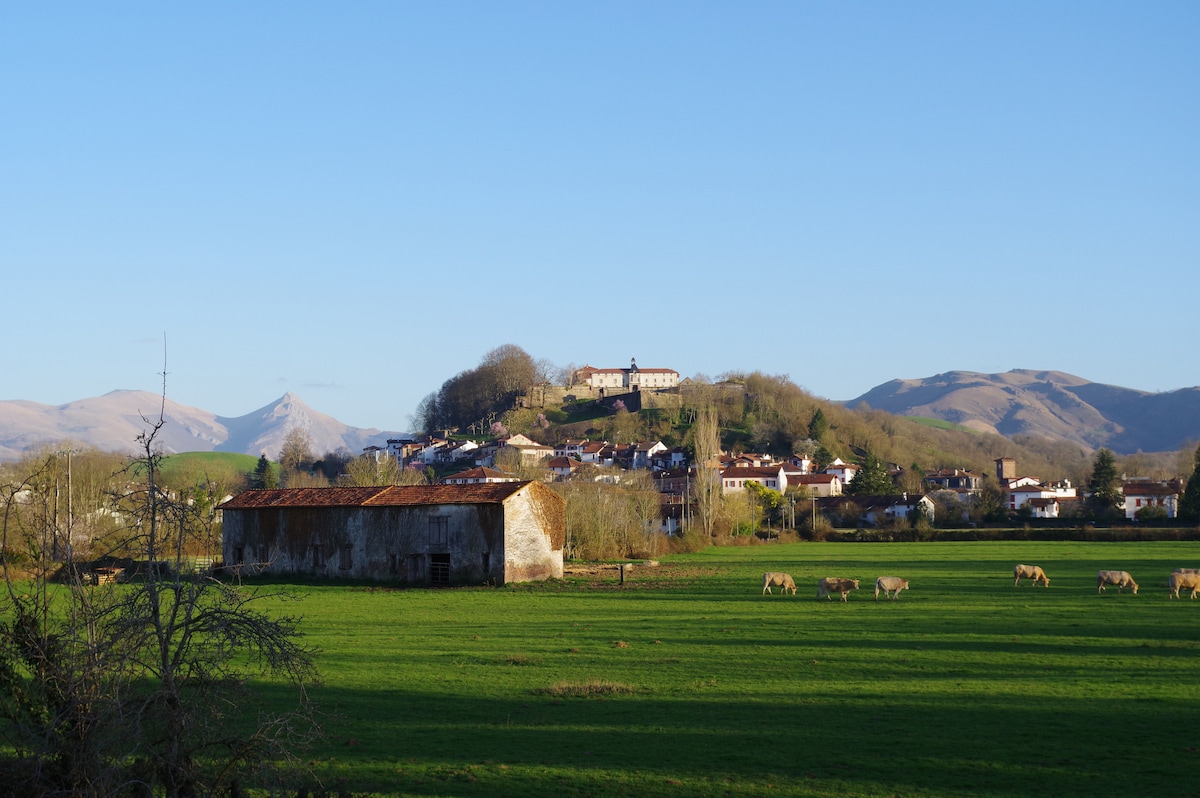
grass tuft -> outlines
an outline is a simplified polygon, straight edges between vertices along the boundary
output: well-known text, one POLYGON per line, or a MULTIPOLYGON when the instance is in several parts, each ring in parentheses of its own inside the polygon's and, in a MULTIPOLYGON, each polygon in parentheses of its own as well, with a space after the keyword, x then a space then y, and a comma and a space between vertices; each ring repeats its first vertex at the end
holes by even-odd
POLYGON ((558 697, 587 697, 598 696, 627 695, 641 692, 637 688, 624 684, 601 680, 591 680, 583 683, 571 682, 559 682, 544 688, 538 689, 533 692, 558 697))

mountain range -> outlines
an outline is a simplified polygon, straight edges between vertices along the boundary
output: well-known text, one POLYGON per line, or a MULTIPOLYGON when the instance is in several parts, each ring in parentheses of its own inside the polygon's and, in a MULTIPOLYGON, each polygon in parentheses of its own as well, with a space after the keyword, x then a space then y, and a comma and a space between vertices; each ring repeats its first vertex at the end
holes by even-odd
POLYGON ((137 439, 162 412, 166 422, 156 439, 164 453, 199 451, 224 451, 277 457, 288 431, 298 427, 307 431, 314 453, 318 455, 344 447, 356 454, 369 445, 383 445, 388 438, 404 437, 409 434, 352 427, 314 410, 291 392, 251 413, 237 417, 223 417, 204 410, 176 403, 153 392, 117 390, 99 396, 55 406, 20 400, 0 400, 0 460, 13 460, 40 446, 68 441, 108 451, 134 454, 138 449, 137 439))
MULTIPOLYGON (((953 371, 921 379, 892 380, 844 404, 850 408, 867 407, 898 415, 937 419, 1008 437, 1028 435, 1075 443, 1088 449, 1106 447, 1119 454, 1177 451, 1200 440, 1200 387, 1155 393, 1096 383, 1062 372, 1018 369, 999 374, 953 371)), ((101 396, 54 406, 19 400, 0 400, 0 460, 13 460, 40 446, 68 441, 108 451, 136 453, 138 437, 162 409, 167 422, 157 438, 164 452, 225 451, 277 457, 288 431, 298 427, 307 431, 316 455, 345 448, 356 454, 369 445, 382 445, 390 438, 408 437, 411 433, 352 427, 312 409, 292 392, 244 416, 225 417, 167 400, 152 392, 116 390, 101 396)))
POLYGON ((865 406, 897 415, 933 418, 1008 437, 1028 435, 1072 442, 1090 449, 1107 448, 1119 454, 1177 451, 1200 441, 1200 387, 1155 393, 1096 383, 1062 372, 1018 369, 999 374, 953 371, 921 379, 892 380, 845 404, 850 408, 865 406))

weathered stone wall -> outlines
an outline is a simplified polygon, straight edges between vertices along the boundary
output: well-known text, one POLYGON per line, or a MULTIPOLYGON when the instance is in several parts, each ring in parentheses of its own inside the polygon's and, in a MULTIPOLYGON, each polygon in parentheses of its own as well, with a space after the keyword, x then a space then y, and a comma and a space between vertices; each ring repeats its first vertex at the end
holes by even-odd
POLYGON ((527 489, 513 495, 505 502, 506 545, 504 555, 504 581, 508 582, 540 580, 563 577, 563 547, 565 540, 565 509, 563 499, 545 486, 536 482, 530 484, 527 489))
POLYGON ((427 581, 430 555, 450 555, 450 582, 462 584, 505 579, 504 507, 492 504, 473 505, 441 505, 417 507, 340 507, 226 510, 223 529, 225 562, 230 566, 240 564, 248 571, 301 575, 324 578, 356 578, 391 581, 427 581), (432 518, 445 519, 445 543, 431 540, 432 518))

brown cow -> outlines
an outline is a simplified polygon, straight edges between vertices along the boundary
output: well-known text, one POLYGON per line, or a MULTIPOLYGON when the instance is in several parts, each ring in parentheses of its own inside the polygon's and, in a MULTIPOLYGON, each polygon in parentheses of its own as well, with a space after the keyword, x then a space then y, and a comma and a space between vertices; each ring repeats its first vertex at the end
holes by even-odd
POLYGON ((1179 593, 1181 589, 1191 589, 1191 598, 1195 599, 1200 588, 1200 573, 1188 573, 1182 568, 1171 574, 1169 580, 1170 598, 1180 599, 1179 593))
POLYGON ((763 594, 772 593, 772 586, 781 586, 781 595, 786 594, 789 590, 794 596, 796 593, 796 587, 792 576, 786 573, 780 572, 767 572, 763 574, 763 594))
POLYGON ((840 594, 842 602, 846 602, 849 591, 859 589, 859 581, 855 579, 827 577, 819 580, 818 587, 817 598, 825 597, 829 600, 832 600, 832 593, 836 592, 840 594))
POLYGON ((1129 587, 1135 596, 1138 591, 1138 586, 1129 573, 1125 571, 1102 570, 1098 572, 1097 581, 1097 587, 1098 593, 1105 591, 1105 585, 1116 585, 1120 593, 1124 588, 1129 587))
POLYGON ((1019 564, 1014 567, 1014 586, 1019 586, 1022 578, 1031 579, 1034 587, 1040 580, 1046 588, 1049 584, 1049 580, 1041 567, 1019 564))
POLYGON ((874 598, 876 602, 881 591, 884 593, 886 599, 891 600, 897 600, 900 591, 909 587, 908 580, 892 576, 881 576, 876 581, 874 598))

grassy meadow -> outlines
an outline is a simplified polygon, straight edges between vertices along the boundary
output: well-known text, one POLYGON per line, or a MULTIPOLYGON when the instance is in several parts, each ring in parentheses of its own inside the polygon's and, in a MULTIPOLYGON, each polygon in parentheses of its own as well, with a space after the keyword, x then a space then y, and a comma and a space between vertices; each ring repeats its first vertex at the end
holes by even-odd
POLYGON ((1200 601, 1168 601, 1165 580, 1174 566, 1200 566, 1197 543, 972 542, 893 544, 801 544, 712 549, 629 571, 622 586, 614 569, 545 584, 432 590, 396 590, 358 586, 301 586, 305 600, 286 609, 303 615, 308 642, 319 646, 323 684, 311 693, 321 707, 326 736, 309 758, 325 789, 361 794, 474 796, 731 795, 977 796, 1119 794, 1165 795, 1194 780, 1200 750, 1200 601), (1141 585, 1140 595, 1096 594, 1094 573, 1101 568, 1129 570, 1141 585), (825 574, 862 579, 847 603, 815 601, 816 580, 825 574), (786 570, 797 579, 799 596, 760 595, 763 570, 786 570), (1051 579, 1050 589, 1012 586, 1012 566, 1018 562, 1043 565, 1051 579), (873 581, 878 575, 900 575, 912 583, 896 602, 872 601, 873 581))

